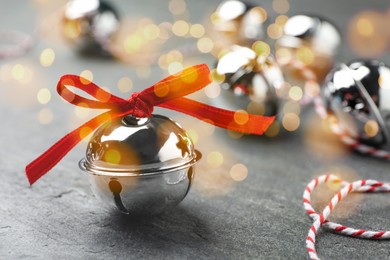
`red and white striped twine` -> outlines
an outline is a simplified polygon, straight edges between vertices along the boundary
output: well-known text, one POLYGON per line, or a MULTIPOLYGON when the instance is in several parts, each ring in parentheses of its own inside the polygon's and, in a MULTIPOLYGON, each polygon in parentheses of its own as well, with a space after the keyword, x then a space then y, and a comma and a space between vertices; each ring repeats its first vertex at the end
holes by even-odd
POLYGON ((373 239, 390 239, 390 231, 372 231, 360 229, 356 229, 332 222, 327 219, 332 211, 338 203, 352 192, 390 192, 390 183, 385 183, 373 180, 361 180, 350 183, 345 181, 334 175, 323 175, 313 180, 307 185, 303 195, 303 201, 304 207, 307 213, 312 219, 314 221, 309 231, 306 241, 306 246, 310 259, 319 259, 315 247, 316 235, 320 227, 323 226, 337 233, 358 238, 373 239), (338 183, 343 187, 331 200, 320 215, 317 213, 312 206, 311 201, 311 194, 318 185, 329 182, 338 183))

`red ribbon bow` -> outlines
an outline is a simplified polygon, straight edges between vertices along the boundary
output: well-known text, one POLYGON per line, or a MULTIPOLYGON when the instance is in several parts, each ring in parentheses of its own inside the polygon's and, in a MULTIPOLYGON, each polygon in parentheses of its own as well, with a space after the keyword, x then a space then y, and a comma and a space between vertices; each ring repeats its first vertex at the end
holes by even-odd
POLYGON ((247 114, 242 114, 246 120, 240 120, 237 123, 234 119, 237 112, 221 109, 211 106, 189 99, 182 97, 201 89, 208 85, 211 81, 207 65, 201 64, 186 69, 175 75, 170 76, 164 79, 152 86, 138 93, 133 93, 130 98, 126 100, 113 95, 105 91, 93 83, 81 77, 74 75, 65 75, 61 77, 57 85, 57 92, 67 101, 75 105, 97 109, 107 109, 109 110, 97 116, 66 135, 40 156, 29 164, 26 168, 26 175, 31 185, 46 173, 53 167, 76 145, 88 134, 105 122, 109 120, 131 114, 136 117, 150 117, 153 111, 153 107, 157 106, 181 112, 187 114, 214 125, 236 131, 252 134, 262 134, 274 120, 274 117, 269 117, 247 114), (94 97, 97 100, 92 100, 78 95, 68 89, 68 85, 82 90, 94 97), (84 129, 88 129, 87 134, 84 129))

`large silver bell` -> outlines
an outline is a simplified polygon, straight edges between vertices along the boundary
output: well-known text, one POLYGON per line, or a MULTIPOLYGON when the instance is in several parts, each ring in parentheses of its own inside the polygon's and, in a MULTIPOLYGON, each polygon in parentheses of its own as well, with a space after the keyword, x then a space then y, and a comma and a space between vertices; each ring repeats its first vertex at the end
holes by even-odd
POLYGON ((335 68, 327 77, 324 86, 324 94, 328 109, 337 119, 337 121, 347 134, 359 141, 359 142, 383 149, 390 150, 390 69, 382 62, 374 60, 363 60, 350 63, 349 65, 342 64, 335 68))
POLYGON ((99 0, 72 0, 67 3, 64 13, 63 20, 63 25, 64 35, 77 51, 83 54, 97 54, 110 55, 109 49, 116 32, 119 30, 120 24, 118 13, 109 3, 99 0))
POLYGON ((85 158, 80 161, 80 166, 82 170, 88 173, 92 189, 97 198, 110 208, 116 208, 125 214, 138 215, 151 215, 159 213, 166 209, 174 206, 184 199, 190 188, 193 179, 195 163, 202 157, 199 152, 195 150, 192 142, 185 131, 176 123, 169 118, 159 115, 154 115, 150 118, 136 118, 129 116, 111 121, 98 129, 93 135, 88 145, 85 158))

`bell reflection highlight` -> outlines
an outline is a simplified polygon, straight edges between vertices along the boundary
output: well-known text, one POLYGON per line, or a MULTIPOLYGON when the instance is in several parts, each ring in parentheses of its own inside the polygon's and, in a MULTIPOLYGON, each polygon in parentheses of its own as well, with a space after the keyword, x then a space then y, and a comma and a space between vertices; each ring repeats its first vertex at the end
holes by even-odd
POLYGON ((265 37, 265 23, 267 19, 267 13, 265 9, 260 6, 252 5, 243 1, 233 0, 228 0, 221 3, 211 17, 212 22, 215 30, 220 33, 227 45, 234 44, 240 44, 248 46, 255 41, 265 37))
POLYGON ((109 48, 115 34, 118 30, 120 25, 118 13, 110 4, 99 0, 72 0, 67 3, 64 13, 63 20, 63 30, 65 38, 70 42, 79 53, 84 54, 97 54, 110 55, 109 48))
POLYGON ((364 60, 351 63, 348 65, 343 64, 335 68, 327 77, 324 88, 324 94, 329 111, 333 113, 336 117, 339 125, 345 130, 347 134, 356 139, 360 142, 371 146, 389 151, 390 145, 390 78, 390 69, 383 62, 372 60, 364 60))
POLYGON ((80 161, 80 168, 89 174, 90 183, 95 196, 109 208, 116 208, 123 213, 135 215, 151 215, 160 213, 166 209, 174 206, 184 199, 190 188, 194 172, 194 165, 201 157, 200 153, 194 149, 193 143, 184 130, 176 123, 168 118, 158 115, 154 115, 150 118, 136 118, 129 116, 115 120, 99 128, 92 137, 88 145, 85 159, 80 161))
MULTIPOLYGON (((284 27, 283 36, 277 41, 276 46, 277 58, 279 63, 285 66, 291 66, 291 61, 298 61, 314 72, 319 82, 321 82, 333 66, 333 57, 336 53, 341 41, 341 35, 337 28, 330 22, 325 19, 316 16, 302 15, 297 15, 289 18, 284 27)), ((295 77, 299 78, 300 76, 295 73, 295 77)), ((288 68, 292 70, 294 68, 288 68)))

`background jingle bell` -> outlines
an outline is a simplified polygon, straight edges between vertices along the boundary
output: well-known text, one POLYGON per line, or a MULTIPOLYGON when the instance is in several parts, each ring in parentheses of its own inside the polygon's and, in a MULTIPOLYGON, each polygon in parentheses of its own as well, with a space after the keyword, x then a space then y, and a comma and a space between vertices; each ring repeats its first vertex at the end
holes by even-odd
MULTIPOLYGON (((64 39, 63 34, 70 33, 64 30, 61 24, 61 13, 67 1, 55 1, 35 0, 28 3, 25 8, 33 8, 36 23, 11 26, 29 28, 35 32, 39 41, 33 52, 24 57, 1 62, 1 81, 7 83, 11 82, 15 87, 1 90, 4 101, 25 111, 32 109, 35 115, 34 119, 43 125, 53 127, 63 120, 55 117, 56 110, 66 108, 53 106, 59 100, 54 95, 54 85, 45 75, 59 68, 65 73, 72 73, 103 82, 111 92, 125 96, 153 83, 151 75, 156 75, 160 78, 168 73, 172 74, 190 64, 208 62, 210 67, 214 67, 216 61, 225 51, 226 43, 222 35, 215 31, 215 11, 220 1, 205 1, 200 11, 200 5, 192 6, 190 1, 176 0, 169 1, 161 8, 155 8, 155 2, 147 0, 142 7, 123 1, 110 1, 118 10, 121 17, 121 26, 116 44, 123 47, 122 57, 117 61, 91 58, 81 60, 64 39), (87 67, 91 61, 97 63, 106 70, 109 77, 96 75, 87 67), (148 62, 141 59, 134 61, 131 56, 156 53, 158 58, 148 62), (61 69, 61 60, 71 60, 74 66, 61 69), (171 13, 171 20, 164 19, 164 12, 171 13), (18 95, 22 91, 26 94, 18 95)), ((342 33, 342 45, 333 57, 335 62, 348 62, 345 57, 379 57, 386 63, 389 38, 385 28, 390 16, 381 8, 375 8, 375 3, 368 3, 365 9, 348 11, 356 14, 336 23, 342 33)), ((258 49, 262 54, 272 53, 278 58, 274 43, 283 35, 283 27, 289 16, 308 13, 324 17, 332 21, 332 14, 335 10, 333 5, 325 3, 312 5, 306 1, 292 2, 285 0, 276 0, 262 3, 257 10, 262 14, 263 37, 247 43, 246 47, 258 49)), ((245 164, 235 161, 233 152, 220 143, 208 144, 209 151, 204 151, 206 161, 202 160, 203 167, 211 167, 217 174, 210 174, 200 167, 196 185, 207 194, 220 194, 228 191, 236 181, 243 181, 248 173, 245 164)), ((320 121, 311 108, 306 110, 311 114, 308 118, 300 118, 300 114, 307 109, 294 106, 295 114, 281 120, 280 126, 271 128, 267 135, 271 137, 277 136, 282 127, 292 132, 302 127, 305 132, 308 147, 320 155, 345 153, 344 147, 328 132, 322 133, 317 132, 320 121), (326 135, 332 142, 324 141, 319 145, 317 140, 324 139, 326 135)), ((179 121, 188 131, 197 146, 202 146, 202 142, 212 143, 213 135, 225 134, 204 123, 194 123, 190 118, 182 117, 179 121)), ((220 85, 215 83, 205 90, 204 95, 197 94, 197 99, 226 105, 220 85)), ((92 110, 76 108, 73 113, 68 113, 66 126, 69 131, 93 115, 92 110)), ((299 49, 297 57, 304 63, 314 63, 312 51, 308 48, 299 49)), ((300 80, 291 85, 296 87, 289 95, 298 100, 303 94, 300 80)), ((229 132, 228 136, 236 139, 242 136, 229 132)), ((10 16, 16 14, 6 13, 4 19, 12 20, 10 16)), ((214 74, 216 83, 221 81, 221 76, 214 74)), ((291 78, 286 80, 289 84, 291 78)))

